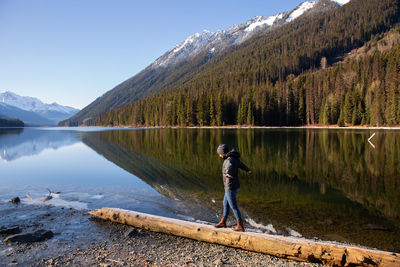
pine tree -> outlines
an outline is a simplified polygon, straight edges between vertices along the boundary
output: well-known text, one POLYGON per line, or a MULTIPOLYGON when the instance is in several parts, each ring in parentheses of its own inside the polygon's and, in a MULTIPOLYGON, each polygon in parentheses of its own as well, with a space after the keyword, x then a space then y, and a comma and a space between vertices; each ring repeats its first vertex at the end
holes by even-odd
POLYGON ((340 113, 337 123, 339 127, 344 127, 345 125, 345 120, 344 109, 344 105, 342 105, 340 109, 340 113))
POLYGON ((362 120, 362 110, 361 103, 357 103, 359 104, 353 109, 352 120, 352 125, 360 125, 362 120))
POLYGON ((399 109, 398 102, 398 95, 393 89, 392 92, 390 96, 388 107, 386 113, 385 111, 386 119, 388 125, 392 126, 397 124, 397 113, 399 109))
POLYGON ((211 126, 215 126, 217 124, 216 121, 216 115, 214 101, 213 95, 214 94, 210 93, 210 99, 209 108, 210 124, 211 126))
POLYGON ((324 103, 321 108, 320 110, 321 110, 319 117, 319 123, 323 125, 329 125, 329 117, 328 112, 329 114, 328 107, 327 103, 324 103))
POLYGON ((254 125, 254 120, 253 111, 252 104, 250 101, 247 106, 248 106, 247 109, 246 124, 249 125, 254 125))
POLYGON ((344 119, 345 123, 351 124, 352 122, 352 118, 354 106, 352 97, 350 93, 348 93, 345 95, 344 110, 344 119))
POLYGON ((398 86, 397 95, 397 109, 396 120, 398 126, 400 123, 400 85, 398 86))
POLYGON ((221 126, 223 125, 223 106, 221 94, 218 94, 217 99, 215 104, 216 114, 216 125, 221 126))

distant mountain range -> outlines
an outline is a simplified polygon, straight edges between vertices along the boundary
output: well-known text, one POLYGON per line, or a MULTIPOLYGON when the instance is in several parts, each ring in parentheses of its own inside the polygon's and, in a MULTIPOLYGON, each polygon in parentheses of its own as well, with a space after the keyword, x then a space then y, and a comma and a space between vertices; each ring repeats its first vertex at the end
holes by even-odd
POLYGON ((44 103, 38 99, 33 97, 21 96, 16 94, 12 92, 7 91, 0 94, 0 117, 20 119, 27 125, 57 125, 59 121, 66 119, 76 114, 79 110, 74 108, 60 105, 56 103, 48 104, 44 103))
POLYGON ((179 84, 183 84, 190 80, 201 70, 202 66, 217 56, 230 52, 229 50, 256 38, 263 36, 295 20, 300 17, 308 16, 312 18, 315 15, 338 7, 349 2, 351 0, 321 0, 317 1, 307 1, 302 3, 292 11, 282 13, 267 17, 261 16, 256 16, 243 24, 231 26, 225 30, 221 30, 214 33, 206 30, 200 33, 194 34, 167 52, 138 74, 120 84, 97 99, 74 116, 67 120, 60 123, 60 125, 67 125, 71 126, 85 124, 93 124, 98 115, 112 109, 120 107, 170 88, 179 84))

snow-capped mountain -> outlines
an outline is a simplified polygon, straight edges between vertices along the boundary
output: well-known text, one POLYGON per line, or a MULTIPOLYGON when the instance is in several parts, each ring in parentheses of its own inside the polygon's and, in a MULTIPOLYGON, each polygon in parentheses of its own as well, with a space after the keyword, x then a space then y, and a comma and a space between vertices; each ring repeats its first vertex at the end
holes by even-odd
POLYGON ((8 104, 19 108, 25 110, 29 111, 40 112, 49 110, 61 112, 66 113, 73 113, 79 111, 79 110, 71 107, 65 106, 60 105, 56 103, 48 104, 44 103, 38 99, 33 97, 24 96, 20 96, 16 94, 9 91, 4 92, 0 94, 0 102, 8 104))
MULTIPOLYGON (((24 111, 33 113, 45 119, 40 124, 56 124, 60 121, 68 118, 76 114, 79 110, 71 107, 65 106, 60 105, 56 103, 48 104, 44 103, 38 99, 33 97, 23 96, 18 95, 12 92, 7 91, 0 94, 0 103, 4 109, 7 108, 11 111, 10 106, 18 109, 18 114, 15 114, 14 118, 17 118, 17 115, 20 116, 21 110, 24 111)), ((36 119, 33 121, 26 121, 24 122, 37 124, 40 120, 36 119)), ((7 117, 13 116, 9 112, 3 115, 7 117)), ((26 118, 25 113, 24 118, 26 118)), ((19 119, 24 120, 23 118, 19 119)))
POLYGON ((292 11, 282 13, 267 17, 261 16, 256 16, 246 22, 246 23, 238 25, 234 25, 224 30, 220 30, 214 33, 207 30, 190 36, 181 43, 177 45, 172 49, 156 60, 151 66, 154 70, 160 67, 167 67, 178 63, 182 60, 189 60, 200 53, 208 51, 210 57, 228 47, 242 43, 261 30, 266 30, 275 28, 291 22, 314 8, 319 9, 327 4, 339 6, 347 3, 351 0, 320 0, 318 1, 306 1, 302 3, 292 11))

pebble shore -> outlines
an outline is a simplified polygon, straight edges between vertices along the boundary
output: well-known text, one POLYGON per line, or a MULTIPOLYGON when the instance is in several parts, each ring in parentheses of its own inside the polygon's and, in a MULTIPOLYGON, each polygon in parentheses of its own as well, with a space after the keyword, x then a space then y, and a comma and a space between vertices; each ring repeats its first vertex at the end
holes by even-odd
POLYGON ((54 207, 32 206, 22 205, 17 208, 10 206, 10 210, 2 209, 2 226, 13 218, 12 225, 19 225, 23 231, 30 231, 40 229, 52 230, 56 235, 52 238, 41 242, 16 244, 4 243, 5 236, 0 237, 0 266, 131 266, 320 266, 319 264, 298 262, 279 258, 263 254, 202 242, 180 237, 138 229, 128 226, 105 221, 89 216, 86 211, 78 211, 70 209, 62 209, 54 207))
POLYGON ((193 240, 164 234, 151 232, 127 226, 106 222, 102 222, 103 226, 109 230, 109 240, 96 244, 85 250, 78 249, 69 253, 41 261, 35 266, 101 266, 105 267, 112 266, 321 266, 317 264, 297 262, 278 258, 258 253, 250 252, 238 249, 193 240))

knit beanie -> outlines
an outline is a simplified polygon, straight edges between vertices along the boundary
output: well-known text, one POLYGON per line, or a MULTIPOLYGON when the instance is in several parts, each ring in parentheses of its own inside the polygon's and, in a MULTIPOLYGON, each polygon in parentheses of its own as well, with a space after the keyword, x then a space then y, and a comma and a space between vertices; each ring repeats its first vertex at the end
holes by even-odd
POLYGON ((220 154, 227 154, 229 151, 229 146, 226 144, 221 144, 218 146, 217 153, 220 154))

